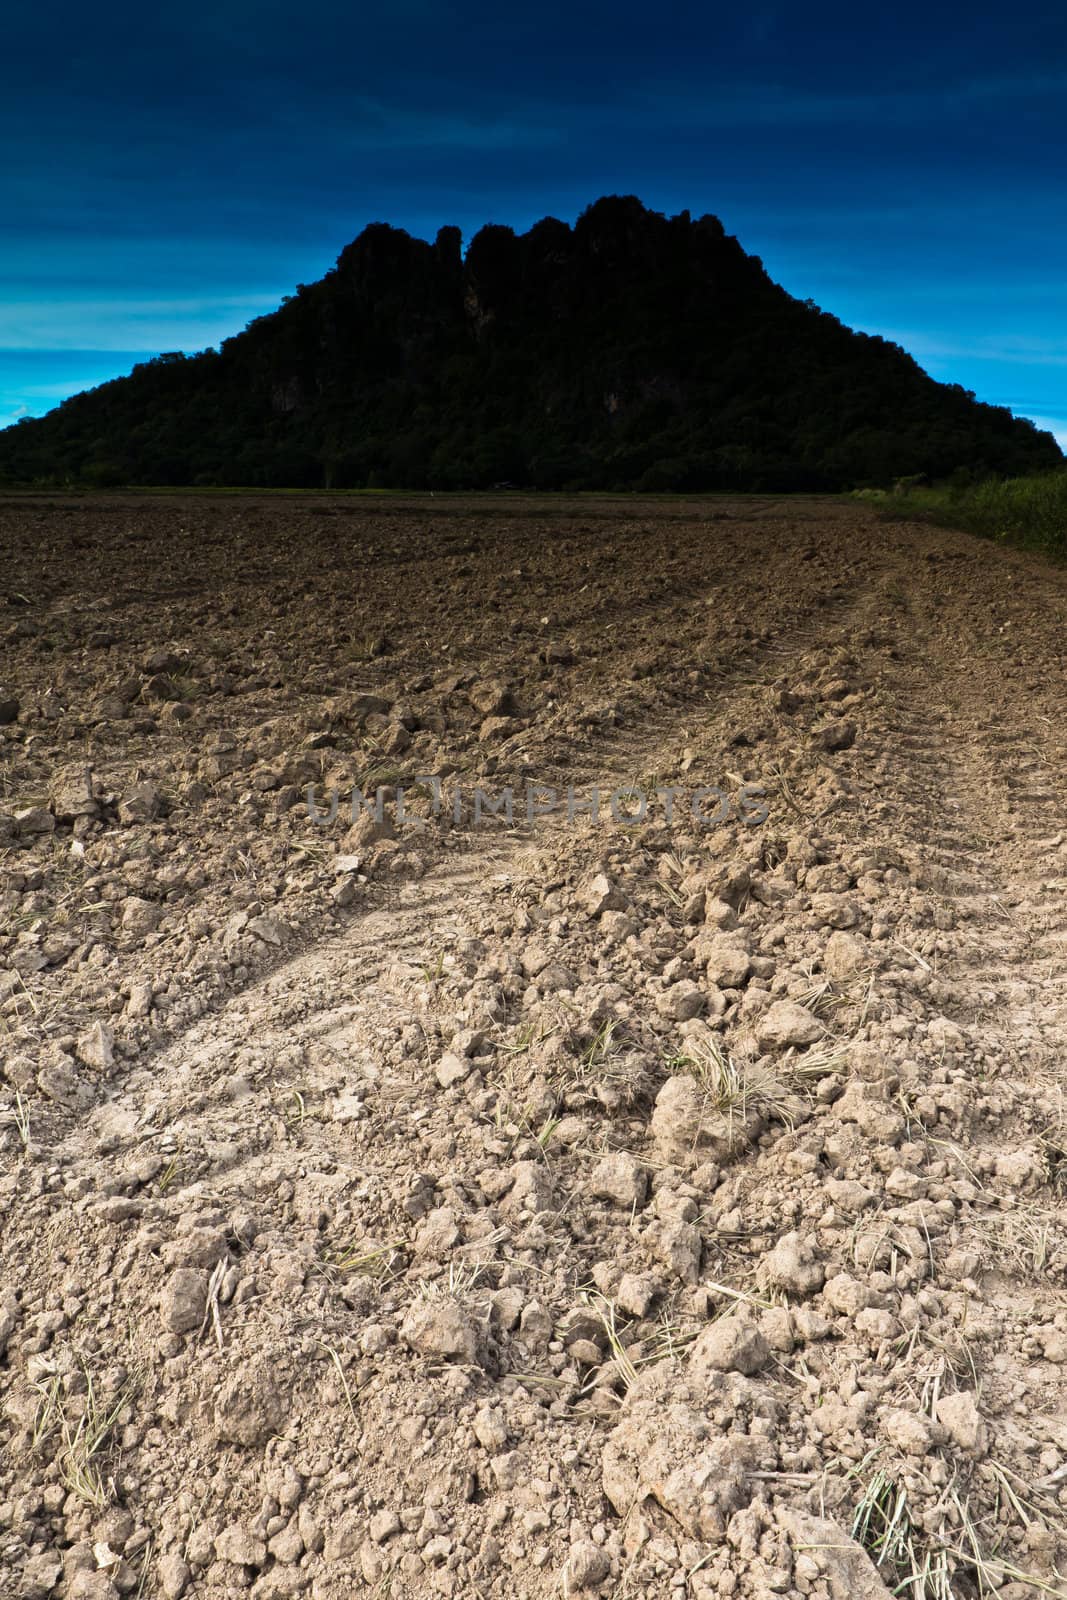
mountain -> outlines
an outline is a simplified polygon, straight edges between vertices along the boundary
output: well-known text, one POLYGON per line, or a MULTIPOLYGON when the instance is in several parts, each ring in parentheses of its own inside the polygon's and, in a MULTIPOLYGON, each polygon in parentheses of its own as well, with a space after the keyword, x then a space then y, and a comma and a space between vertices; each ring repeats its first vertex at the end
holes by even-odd
POLYGON ((1064 459, 1052 436, 955 386, 936 383, 899 346, 851 330, 810 302, 790 297, 713 217, 664 217, 630 197, 607 197, 590 206, 572 226, 548 217, 520 236, 498 224, 482 227, 463 255, 459 229, 444 226, 432 245, 385 224, 367 226, 328 273, 215 349, 190 357, 170 353, 0 433, 0 477, 12 481, 310 486, 482 487, 502 482, 541 488, 740 489, 836 489, 917 474, 1020 474, 1060 466, 1064 459))

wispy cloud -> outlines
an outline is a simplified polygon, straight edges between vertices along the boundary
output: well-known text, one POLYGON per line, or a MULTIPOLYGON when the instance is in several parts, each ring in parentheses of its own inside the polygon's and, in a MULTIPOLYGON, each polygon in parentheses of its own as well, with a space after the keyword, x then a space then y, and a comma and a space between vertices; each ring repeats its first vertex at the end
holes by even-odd
POLYGON ((674 124, 697 128, 758 127, 784 128, 866 126, 913 126, 967 116, 979 109, 1062 96, 1067 88, 1067 71, 942 82, 923 87, 859 93, 801 89, 756 79, 726 86, 711 83, 705 95, 679 97, 666 86, 651 91, 642 110, 640 99, 633 104, 640 115, 662 118, 667 101, 674 124))
POLYGON ((197 296, 139 298, 131 295, 83 298, 73 295, 44 300, 10 299, 0 305, 0 346, 9 350, 84 349, 87 330, 91 328, 95 347, 100 350, 203 348, 225 338, 255 317, 278 306, 280 294, 237 296, 205 290, 197 296))
POLYGON ((23 416, 38 416, 69 396, 126 373, 138 362, 157 352, 141 350, 26 350, 0 348, 0 425, 6 426, 16 422, 23 416))
POLYGON ((1067 340, 1020 336, 1008 338, 1002 336, 963 338, 940 337, 918 329, 874 327, 866 329, 903 346, 918 359, 958 359, 1009 364, 1016 367, 1067 367, 1067 340))
POLYGON ((1067 417, 1061 416, 1048 416, 1030 413, 1024 410, 1018 414, 1029 416, 1036 426, 1053 434, 1061 448, 1067 454, 1067 417))
MULTIPOLYGON (((449 150, 454 152, 515 149, 537 149, 567 144, 570 136, 558 117, 547 107, 530 106, 520 116, 475 115, 425 109, 397 108, 364 96, 352 98, 346 105, 344 126, 337 130, 343 148, 360 151, 449 150)), ((305 124, 306 112, 300 107, 297 118, 305 124)))

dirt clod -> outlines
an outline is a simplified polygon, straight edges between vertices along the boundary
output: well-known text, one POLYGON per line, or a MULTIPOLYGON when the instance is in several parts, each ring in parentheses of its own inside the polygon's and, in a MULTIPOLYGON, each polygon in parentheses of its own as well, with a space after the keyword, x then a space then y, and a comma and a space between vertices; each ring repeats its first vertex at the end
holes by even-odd
POLYGON ((1067 578, 1038 559, 932 527, 882 522, 861 501, 340 496, 25 496, 0 504, 0 539, 25 621, 4 638, 0 740, 0 1594, 54 1600, 159 1594, 170 1600, 632 1596, 632 1600, 885 1600, 1060 1593, 1067 1573, 1067 1237, 1063 1223, 1067 705, 1060 661, 1067 578))

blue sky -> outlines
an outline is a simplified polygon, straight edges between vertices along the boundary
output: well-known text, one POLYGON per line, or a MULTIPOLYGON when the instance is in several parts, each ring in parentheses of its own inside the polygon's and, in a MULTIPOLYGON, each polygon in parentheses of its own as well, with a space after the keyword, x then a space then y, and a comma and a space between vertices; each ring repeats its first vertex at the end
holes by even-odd
POLYGON ((933 373, 1040 422, 1067 444, 1067 230, 1062 171, 1067 149, 1067 11, 1059 4, 900 5, 864 12, 837 4, 661 5, 449 3, 232 0, 150 8, 118 0, 100 10, 58 1, 7 13, 0 81, 0 426, 167 349, 196 350, 227 336, 324 271, 366 222, 385 220, 430 237, 446 221, 470 234, 487 219, 524 227, 550 213, 569 219, 601 193, 635 193, 659 211, 715 212, 781 283, 854 325, 899 340, 933 373))

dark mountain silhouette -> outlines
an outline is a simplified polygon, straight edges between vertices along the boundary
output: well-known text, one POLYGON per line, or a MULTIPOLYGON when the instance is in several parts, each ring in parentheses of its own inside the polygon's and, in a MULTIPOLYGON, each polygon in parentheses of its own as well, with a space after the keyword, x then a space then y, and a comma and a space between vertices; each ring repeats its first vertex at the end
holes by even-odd
POLYGON ((480 229, 463 257, 459 229, 443 227, 432 245, 385 224, 370 225, 342 253, 335 268, 221 346, 195 356, 165 355, 0 434, 0 476, 17 481, 315 486, 480 487, 502 482, 545 488, 740 489, 834 489, 917 474, 1024 473, 1059 466, 1064 459, 1052 436, 955 386, 935 383, 902 348, 859 333, 779 287, 713 216, 664 218, 631 197, 610 197, 589 206, 573 227, 549 217, 521 235, 495 224, 480 229))

